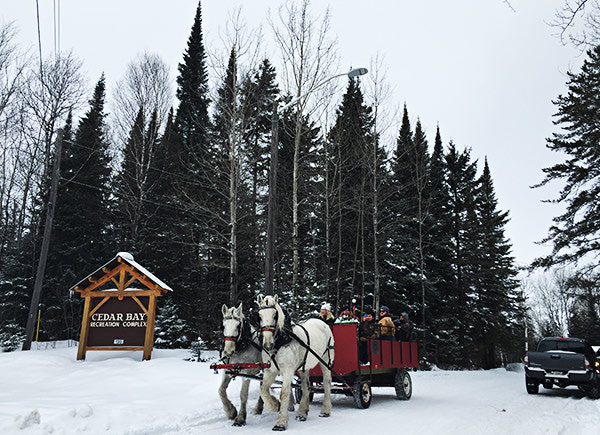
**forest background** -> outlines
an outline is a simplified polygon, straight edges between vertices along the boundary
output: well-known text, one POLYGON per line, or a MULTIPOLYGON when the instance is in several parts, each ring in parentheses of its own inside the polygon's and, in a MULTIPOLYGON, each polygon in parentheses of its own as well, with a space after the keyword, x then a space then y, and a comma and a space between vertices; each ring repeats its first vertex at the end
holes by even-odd
MULTIPOLYGON (((381 59, 371 62, 369 79, 349 78, 340 103, 334 96, 336 89, 328 79, 337 72, 337 50, 328 15, 313 16, 309 1, 286 2, 270 24, 284 66, 279 72, 258 48, 257 38, 242 25, 242 12, 232 13, 224 44, 227 55, 209 55, 202 33, 202 10, 199 4, 173 91, 168 67, 159 56, 144 52, 129 64, 115 91, 108 114, 105 77, 100 77, 91 96, 86 89, 82 62, 72 53, 59 52, 45 59, 26 53, 15 43, 16 25, 3 23, 0 34, 1 89, 0 96, 1 183, 0 188, 0 329, 3 349, 15 349, 23 339, 49 209, 54 217, 41 295, 40 340, 78 339, 82 301, 68 292, 72 285, 123 250, 175 289, 159 303, 156 343, 166 347, 186 346, 199 338, 213 347, 219 340, 220 305, 243 303, 247 309, 264 286, 268 186, 273 107, 297 98, 297 102, 280 114, 274 288, 296 320, 314 315, 323 301, 330 301, 337 312, 356 301, 358 310, 385 304, 396 314, 407 312, 415 324, 425 366, 492 368, 521 358, 525 343, 543 335, 580 335, 598 343, 597 278, 594 263, 598 222, 593 197, 596 181, 593 167, 598 145, 584 128, 566 137, 558 130, 547 146, 570 155, 586 169, 577 180, 570 176, 577 164, 548 167, 544 184, 555 179, 567 179, 558 201, 571 206, 557 221, 546 240, 556 247, 551 255, 537 259, 531 267, 562 266, 541 277, 521 282, 505 233, 509 213, 499 209, 489 164, 473 158, 471 149, 444 142, 440 127, 428 138, 418 116, 410 116, 406 103, 399 114, 399 130, 390 144, 389 92, 381 59), (60 157, 57 201, 49 201, 53 171, 60 157)), ((596 56, 589 52, 588 69, 569 77, 570 96, 584 98, 580 84, 594 83, 596 56)), ((563 129, 579 124, 570 98, 556 100, 563 129)))

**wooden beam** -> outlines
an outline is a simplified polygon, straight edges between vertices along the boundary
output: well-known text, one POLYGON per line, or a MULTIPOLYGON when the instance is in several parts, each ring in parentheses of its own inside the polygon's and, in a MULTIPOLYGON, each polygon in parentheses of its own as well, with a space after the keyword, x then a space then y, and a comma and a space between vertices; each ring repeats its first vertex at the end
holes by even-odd
POLYGON ((161 296, 164 294, 160 291, 148 290, 127 290, 123 293, 113 290, 105 290, 101 291, 94 291, 83 293, 82 297, 104 297, 108 296, 113 297, 125 296, 123 297, 142 296, 150 296, 152 295, 157 296, 161 296))
POLYGON ((89 325, 91 301, 91 297, 86 297, 84 304, 84 311, 82 321, 82 326, 80 336, 77 358, 77 360, 83 360, 85 359, 87 343, 89 329, 89 325))
MULTIPOLYGON (((108 273, 97 280, 94 281, 96 282, 81 290, 77 290, 82 293, 94 291, 93 290, 100 287, 108 282, 115 276, 119 273, 121 269, 124 265, 120 264, 108 273)), ((83 293, 82 296, 83 298, 83 293)))
POLYGON ((87 350, 94 351, 113 351, 117 350, 128 351, 143 351, 145 347, 127 347, 121 346, 123 347, 87 347, 87 350))
POLYGON ((133 300, 140 306, 148 318, 148 310, 139 300, 136 296, 132 296, 133 300))
POLYGON ((154 329, 156 306, 156 295, 151 295, 149 301, 148 312, 145 339, 144 349, 143 360, 150 360, 152 351, 153 343, 154 329))
POLYGON ((89 314, 89 318, 91 319, 91 316, 103 305, 110 299, 110 296, 106 296, 101 302, 99 302, 89 314))

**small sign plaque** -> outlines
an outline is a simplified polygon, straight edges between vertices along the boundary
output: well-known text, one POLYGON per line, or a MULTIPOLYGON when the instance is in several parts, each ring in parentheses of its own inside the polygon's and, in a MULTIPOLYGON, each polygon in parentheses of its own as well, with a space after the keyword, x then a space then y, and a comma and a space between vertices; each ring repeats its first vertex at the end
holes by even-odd
MULTIPOLYGON (((147 316, 137 302, 132 298, 124 298, 122 301, 117 298, 109 298, 90 318, 88 341, 87 345, 91 347, 114 346, 144 346, 145 335, 147 323, 147 316)), ((148 297, 140 297, 137 298, 146 308, 148 305, 148 297)), ((95 298, 92 304, 92 309, 101 302, 101 298, 95 298)))

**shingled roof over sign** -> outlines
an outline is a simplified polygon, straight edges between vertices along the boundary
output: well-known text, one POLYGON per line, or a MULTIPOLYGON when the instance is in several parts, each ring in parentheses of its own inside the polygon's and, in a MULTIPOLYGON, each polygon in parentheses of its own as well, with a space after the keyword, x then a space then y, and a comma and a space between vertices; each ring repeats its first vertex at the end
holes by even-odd
POLYGON ((135 261, 133 255, 127 252, 119 252, 115 257, 92 273, 81 280, 70 289, 70 291, 82 291, 84 286, 87 287, 89 283, 97 281, 106 275, 108 271, 115 269, 120 264, 124 263, 136 269, 138 273, 142 275, 153 284, 165 291, 172 291, 172 288, 165 283, 144 267, 135 261))

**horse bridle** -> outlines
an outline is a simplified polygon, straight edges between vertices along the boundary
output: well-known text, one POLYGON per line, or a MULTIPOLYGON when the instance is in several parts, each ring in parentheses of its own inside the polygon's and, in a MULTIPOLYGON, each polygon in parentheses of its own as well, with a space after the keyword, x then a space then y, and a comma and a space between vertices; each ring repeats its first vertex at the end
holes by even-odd
MULTIPOLYGON (((239 331, 237 336, 225 336, 224 334, 224 340, 225 342, 229 341, 233 341, 235 343, 240 339, 242 335, 243 325, 243 320, 240 320, 238 329, 239 331)), ((237 320, 233 317, 229 316, 228 317, 224 317, 223 320, 237 320)))
POLYGON ((260 313, 260 311, 270 309, 275 310, 275 315, 274 320, 275 324, 271 325, 269 325, 261 326, 261 333, 266 332, 270 332, 274 335, 275 335, 277 328, 278 312, 276 308, 274 307, 263 307, 258 310, 260 313))

